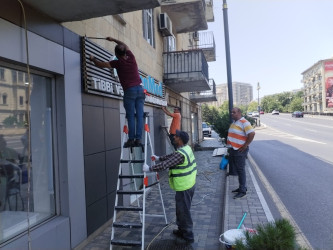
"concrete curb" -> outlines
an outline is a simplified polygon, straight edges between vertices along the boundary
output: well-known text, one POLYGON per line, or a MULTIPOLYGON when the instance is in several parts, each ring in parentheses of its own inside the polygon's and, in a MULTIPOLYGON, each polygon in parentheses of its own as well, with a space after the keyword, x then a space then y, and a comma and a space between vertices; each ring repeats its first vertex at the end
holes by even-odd
MULTIPOLYGON (((229 209, 228 195, 227 195, 229 191, 229 179, 227 175, 225 175, 225 186, 224 201, 225 206, 224 204, 223 220, 223 224, 222 222, 223 227, 221 233, 221 234, 225 232, 225 230, 228 226, 228 216, 229 212, 228 207, 229 209)), ((221 243, 221 249, 227 249, 225 245, 221 243)), ((229 163, 226 170, 228 174, 229 171, 229 163)))

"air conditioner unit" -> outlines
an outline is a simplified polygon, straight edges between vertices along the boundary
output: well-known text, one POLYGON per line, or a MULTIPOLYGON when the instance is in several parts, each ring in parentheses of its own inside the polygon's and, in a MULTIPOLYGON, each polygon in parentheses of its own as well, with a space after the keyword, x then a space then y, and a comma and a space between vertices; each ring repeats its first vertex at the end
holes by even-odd
POLYGON ((193 33, 193 40, 195 41, 199 41, 199 32, 197 31, 193 33))
POLYGON ((161 13, 159 16, 159 28, 163 36, 172 36, 172 23, 170 19, 166 13, 161 13))

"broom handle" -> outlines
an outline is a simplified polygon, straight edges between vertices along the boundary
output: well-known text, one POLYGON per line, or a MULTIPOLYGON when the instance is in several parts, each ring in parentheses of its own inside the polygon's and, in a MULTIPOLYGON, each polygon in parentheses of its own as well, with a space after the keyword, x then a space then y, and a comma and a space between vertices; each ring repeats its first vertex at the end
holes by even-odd
POLYGON ((106 40, 106 38, 96 37, 86 37, 89 39, 99 39, 106 40))
POLYGON ((237 228, 237 229, 241 229, 240 228, 244 220, 247 215, 247 213, 245 212, 241 221, 237 228))

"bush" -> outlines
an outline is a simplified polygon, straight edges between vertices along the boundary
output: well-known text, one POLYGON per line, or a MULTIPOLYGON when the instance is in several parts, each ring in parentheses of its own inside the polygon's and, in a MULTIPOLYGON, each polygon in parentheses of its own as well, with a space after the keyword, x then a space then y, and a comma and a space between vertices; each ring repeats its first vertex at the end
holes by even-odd
POLYGON ((246 232, 246 241, 237 240, 235 248, 238 250, 255 250, 259 249, 272 250, 279 250, 277 249, 285 250, 289 250, 302 249, 296 245, 296 235, 295 231, 293 227, 289 222, 289 221, 285 219, 275 221, 274 223, 270 223, 263 225, 259 225, 256 229, 258 234, 250 234, 246 232))
POLYGON ((17 123, 17 121, 16 117, 12 116, 9 116, 3 120, 3 123, 5 127, 10 127, 14 126, 15 123, 17 123))

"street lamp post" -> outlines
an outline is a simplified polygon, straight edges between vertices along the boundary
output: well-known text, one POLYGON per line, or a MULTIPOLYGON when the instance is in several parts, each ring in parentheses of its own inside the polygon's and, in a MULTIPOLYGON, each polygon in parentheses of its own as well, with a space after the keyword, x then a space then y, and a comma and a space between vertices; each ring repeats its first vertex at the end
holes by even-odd
POLYGON ((230 123, 232 123, 231 110, 232 112, 233 104, 233 99, 232 82, 231 69, 230 50, 229 38, 228 23, 228 14, 227 9, 228 9, 227 5, 226 0, 223 0, 223 9, 224 27, 225 43, 226 57, 227 77, 228 88, 229 108, 229 115, 230 123))
POLYGON ((258 81, 257 85, 258 95, 258 109, 257 107, 259 115, 258 118, 258 122, 259 120, 258 125, 259 126, 261 126, 260 121, 260 112, 261 110, 259 100, 259 95, 260 85, 258 81))

